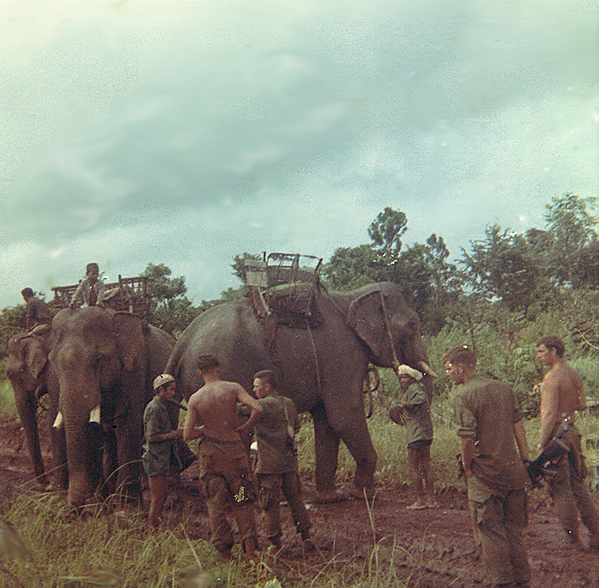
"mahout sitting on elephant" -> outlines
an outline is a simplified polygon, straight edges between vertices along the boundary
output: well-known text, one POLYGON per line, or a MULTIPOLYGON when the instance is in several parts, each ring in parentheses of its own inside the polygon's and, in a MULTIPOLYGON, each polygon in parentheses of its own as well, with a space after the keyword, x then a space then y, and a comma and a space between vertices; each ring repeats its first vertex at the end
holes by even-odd
POLYGON ((58 399, 54 425, 57 438, 55 465, 68 464, 57 471, 59 485, 66 485, 68 472, 68 502, 75 507, 83 505, 97 486, 103 481, 109 490, 116 489, 129 495, 140 496, 140 463, 143 432, 143 410, 152 397, 152 380, 162 372, 175 340, 162 330, 150 325, 139 316, 126 312, 118 312, 96 306, 63 309, 54 317, 50 339, 49 368, 55 376, 49 387, 50 395, 58 399))
MULTIPOLYGON (((277 324, 274 329, 264 327, 248 297, 213 307, 196 318, 181 335, 169 360, 165 371, 176 377, 184 397, 189 398, 202 384, 196 369, 197 358, 204 353, 218 356, 221 363, 223 379, 238 382, 247 390, 251 390, 253 374, 266 368, 274 372, 281 391, 295 402, 299 412, 310 411, 314 422, 316 464, 315 477, 319 500, 336 500, 340 496, 335 493, 335 473, 337 468, 339 440, 343 440, 357 464, 352 494, 359 496, 373 489, 377 456, 368 431, 363 400, 363 383, 369 364, 388 367, 403 363, 429 374, 428 359, 422 342, 418 317, 406 304, 397 285, 390 283, 376 283, 348 292, 329 292, 319 282, 314 289, 314 309, 320 318, 317 325, 306 320, 305 326, 277 324)), ((431 375, 426 375, 423 381, 429 395, 431 390, 431 375)))

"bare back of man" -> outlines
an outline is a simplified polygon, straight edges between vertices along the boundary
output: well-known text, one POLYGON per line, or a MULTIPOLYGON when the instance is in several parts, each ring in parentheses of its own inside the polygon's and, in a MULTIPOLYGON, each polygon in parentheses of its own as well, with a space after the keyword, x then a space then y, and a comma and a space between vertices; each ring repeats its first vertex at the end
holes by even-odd
POLYGON ((192 395, 189 402, 188 410, 196 413, 197 422, 202 423, 204 436, 223 441, 231 441, 240 440, 240 435, 238 431, 237 403, 245 392, 239 384, 226 381, 218 380, 205 385, 192 395))
POLYGON ((188 404, 188 411, 184 428, 184 439, 189 440, 203 436, 221 441, 239 441, 243 433, 252 428, 259 418, 262 412, 262 408, 255 398, 248 394, 240 384, 219 379, 220 365, 198 371, 206 383, 190 397, 188 404), (237 401, 243 404, 251 410, 250 419, 239 427, 237 415, 237 401))

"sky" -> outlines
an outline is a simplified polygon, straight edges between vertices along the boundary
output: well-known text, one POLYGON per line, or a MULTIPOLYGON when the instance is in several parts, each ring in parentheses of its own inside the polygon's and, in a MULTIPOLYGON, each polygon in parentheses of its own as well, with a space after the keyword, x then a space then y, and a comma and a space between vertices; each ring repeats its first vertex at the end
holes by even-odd
POLYGON ((404 243, 423 242, 432 232, 445 238, 454 259, 493 222, 518 232, 543 225, 544 205, 569 191, 585 198, 597 196, 598 52, 598 8, 589 0, 263 0, 0 0, 0 308, 21 303, 20 290, 27 285, 52 297, 51 286, 78 283, 88 261, 98 261, 107 281, 140 274, 149 263, 166 263, 176 276, 185 275, 190 299, 197 303, 240 284, 229 268, 234 255, 245 252, 298 252, 328 259, 336 249, 369 242, 367 227, 386 206, 405 212, 409 221, 404 243))

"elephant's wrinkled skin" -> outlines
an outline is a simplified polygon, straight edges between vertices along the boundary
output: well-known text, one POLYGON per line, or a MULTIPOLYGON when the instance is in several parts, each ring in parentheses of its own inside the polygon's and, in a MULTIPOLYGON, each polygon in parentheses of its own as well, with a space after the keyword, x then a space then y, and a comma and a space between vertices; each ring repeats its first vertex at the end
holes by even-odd
POLYGON ((41 452, 37 417, 38 399, 48 391, 46 385, 49 372, 47 362, 46 338, 25 333, 21 333, 10 338, 8 344, 8 357, 6 372, 13 388, 18 413, 24 430, 26 442, 34 473, 39 483, 45 486, 48 481, 45 471, 41 452))
MULTIPOLYGON (((299 411, 310 411, 314 421, 316 463, 315 480, 321 498, 334 493, 339 440, 343 440, 357 463, 354 483, 358 492, 372 487, 377 457, 368 432, 363 403, 363 382, 369 363, 390 368, 395 360, 389 336, 390 329, 397 360, 422 370, 421 361, 428 362, 421 339, 419 319, 406 305, 397 285, 379 282, 350 292, 327 292, 319 285, 315 295, 324 321, 317 329, 295 328, 278 325, 271 352, 266 348, 263 328, 258 321, 248 298, 216 306, 197 317, 182 334, 168 362, 167 371, 176 377, 184 396, 188 398, 201 384, 195 365, 199 354, 211 353, 218 357, 222 365, 221 378, 238 382, 248 391, 252 389, 252 375, 260 369, 275 370, 279 390, 295 401, 299 411), (387 311, 388 324, 385 318, 383 308, 387 311)), ((424 384, 430 388, 430 377, 426 376, 424 384)))
POLYGON ((174 343, 172 337, 133 314, 109 310, 98 307, 84 307, 79 309, 64 309, 54 317, 51 336, 50 365, 59 386, 59 408, 66 441, 66 460, 68 464, 68 501, 73 506, 83 505, 102 477, 102 470, 109 485, 114 482, 119 491, 138 496, 140 489, 140 461, 143 432, 143 410, 152 396, 152 381, 163 370, 174 343))

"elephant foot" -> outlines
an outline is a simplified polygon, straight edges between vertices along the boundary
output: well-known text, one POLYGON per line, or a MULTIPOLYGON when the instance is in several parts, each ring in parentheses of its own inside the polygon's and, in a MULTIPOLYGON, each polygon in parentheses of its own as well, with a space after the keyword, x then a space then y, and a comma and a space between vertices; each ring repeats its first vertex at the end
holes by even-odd
POLYGON ((366 499, 370 500, 374 498, 375 490, 373 486, 359 488, 355 486, 352 486, 349 492, 351 497, 355 499, 362 500, 366 499))
POLYGON ((327 492, 316 492, 316 495, 313 501, 314 502, 322 504, 339 502, 349 499, 348 495, 344 492, 343 493, 335 490, 327 492))

